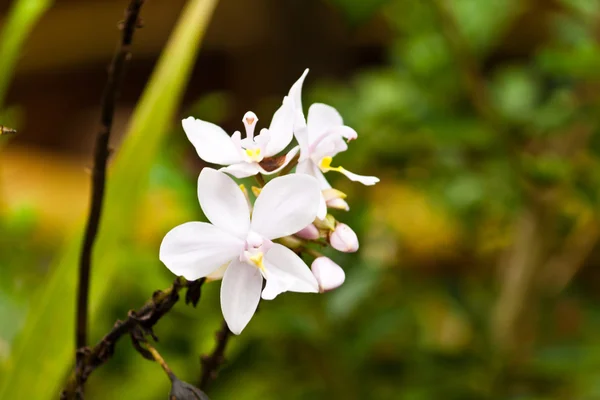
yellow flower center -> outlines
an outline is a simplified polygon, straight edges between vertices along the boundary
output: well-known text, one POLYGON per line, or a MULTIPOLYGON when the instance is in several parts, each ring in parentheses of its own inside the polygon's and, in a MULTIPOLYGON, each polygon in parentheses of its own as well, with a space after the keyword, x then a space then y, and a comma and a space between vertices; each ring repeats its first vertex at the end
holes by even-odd
POLYGON ((334 167, 331 166, 332 158, 331 156, 327 156, 322 159, 319 165, 319 167, 323 173, 324 172, 332 171, 341 172, 345 170, 342 166, 334 167))
POLYGON ((251 161, 258 162, 262 160, 260 148, 256 148, 254 149, 246 149, 245 152, 251 161))
POLYGON ((265 271, 264 262, 264 255, 261 251, 257 253, 248 257, 249 260, 258 268, 262 271, 265 271))

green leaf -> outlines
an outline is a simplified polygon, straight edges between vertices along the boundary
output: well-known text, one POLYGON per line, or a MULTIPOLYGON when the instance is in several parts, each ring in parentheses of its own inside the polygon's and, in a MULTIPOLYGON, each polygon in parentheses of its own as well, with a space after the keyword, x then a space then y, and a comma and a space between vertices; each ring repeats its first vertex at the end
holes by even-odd
MULTIPOLYGON (((125 245, 137 220, 137 210, 147 187, 149 171, 156 157, 168 126, 174 117, 184 91, 204 32, 218 0, 190 0, 183 12, 160 60, 133 115, 127 136, 112 166, 105 199, 105 209, 99 238, 95 247, 90 308, 92 321, 118 270, 115 254, 125 245)), ((68 246, 54 267, 46 284, 32 301, 31 311, 4 373, 0 388, 0 398, 13 399, 19 398, 28 399, 56 398, 74 360, 74 335, 75 299, 78 257, 81 243, 81 230, 68 246)), ((157 288, 148 288, 149 292, 157 288)))
POLYGON ((13 76, 15 66, 24 43, 32 29, 36 23, 52 3, 52 0, 17 0, 13 4, 4 22, 2 30, 0 34, 0 109, 2 109, 7 90, 13 76))

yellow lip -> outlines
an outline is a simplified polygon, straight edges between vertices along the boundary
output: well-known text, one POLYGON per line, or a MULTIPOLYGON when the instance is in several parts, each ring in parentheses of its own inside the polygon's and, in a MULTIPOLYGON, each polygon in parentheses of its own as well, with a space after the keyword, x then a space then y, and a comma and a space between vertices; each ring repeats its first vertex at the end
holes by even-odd
POLYGON ((246 149, 245 152, 248 157, 253 161, 260 161, 261 159, 261 152, 260 148, 255 148, 257 149, 246 149))
POLYGON ((319 169, 320 168, 322 172, 334 171, 339 172, 341 172, 345 169, 341 166, 337 167, 333 167, 331 166, 332 158, 331 156, 327 156, 322 159, 319 165, 319 169))
POLYGON ((247 258, 254 264, 254 265, 262 271, 265 271, 264 262, 264 254, 261 252, 258 253, 253 255, 247 258))

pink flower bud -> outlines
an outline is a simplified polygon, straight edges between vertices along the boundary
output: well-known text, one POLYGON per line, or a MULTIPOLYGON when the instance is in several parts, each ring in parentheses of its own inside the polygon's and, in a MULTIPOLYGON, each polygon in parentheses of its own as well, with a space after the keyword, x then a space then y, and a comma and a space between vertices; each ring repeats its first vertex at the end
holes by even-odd
POLYGON ((315 240, 319 238, 320 236, 319 231, 315 225, 311 224, 296 233, 295 235, 303 239, 310 240, 315 240))
POLYGON ((329 238, 330 243, 332 247, 339 251, 349 253, 358 251, 359 245, 358 239, 356 233, 347 225, 342 223, 338 223, 335 229, 331 234, 329 238))
POLYGON ((311 265, 311 269, 319 285, 320 291, 324 292, 332 290, 342 285, 345 279, 345 274, 342 268, 327 257, 322 256, 315 259, 311 265))

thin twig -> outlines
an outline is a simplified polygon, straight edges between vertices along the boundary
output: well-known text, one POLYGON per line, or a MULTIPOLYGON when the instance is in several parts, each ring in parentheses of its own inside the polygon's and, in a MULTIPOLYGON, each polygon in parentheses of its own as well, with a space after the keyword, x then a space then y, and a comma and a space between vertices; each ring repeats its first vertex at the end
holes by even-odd
POLYGON ((101 341, 91 348, 86 347, 78 350, 79 360, 66 386, 61 395, 61 400, 83 399, 83 386, 90 375, 94 370, 104 364, 112 357, 117 341, 125 335, 130 334, 137 328, 141 329, 144 333, 155 337, 152 329, 161 318, 170 311, 179 299, 179 293, 182 289, 187 288, 185 302, 195 305, 199 299, 201 287, 205 281, 204 277, 196 281, 188 281, 179 276, 169 288, 161 291, 156 291, 143 307, 136 311, 130 311, 126 320, 122 321, 117 321, 111 331, 105 335, 101 341))
POLYGON ((216 334, 216 345, 211 354, 209 355, 202 356, 201 360, 202 368, 202 373, 199 386, 200 390, 206 390, 207 387, 217 376, 219 368, 225 361, 224 352, 229 339, 232 333, 228 327, 226 321, 222 321, 221 329, 216 334))
POLYGON ((160 354, 150 343, 146 342, 145 345, 155 361, 160 364, 160 365, 163 369, 171 381, 172 381, 176 378, 174 374, 160 354))
POLYGON ((90 208, 79 264, 79 277, 77 299, 76 349, 80 349, 87 345, 88 307, 91 261, 94 245, 98 231, 102 210, 106 179, 107 162, 110 154, 109 143, 116 101, 124 75, 126 65, 131 57, 129 49, 132 42, 134 30, 139 26, 139 12, 145 0, 131 0, 125 14, 125 20, 122 25, 122 37, 108 71, 108 77, 101 103, 101 113, 100 130, 96 138, 92 176, 92 182, 90 208))

